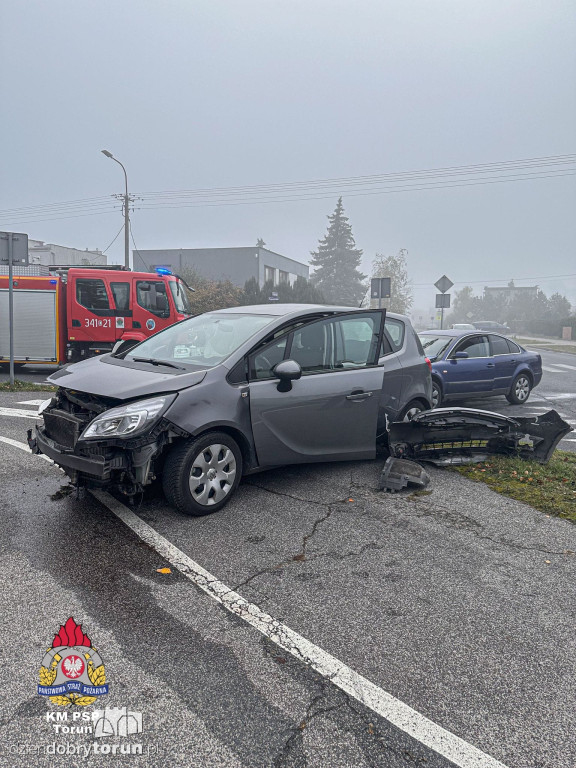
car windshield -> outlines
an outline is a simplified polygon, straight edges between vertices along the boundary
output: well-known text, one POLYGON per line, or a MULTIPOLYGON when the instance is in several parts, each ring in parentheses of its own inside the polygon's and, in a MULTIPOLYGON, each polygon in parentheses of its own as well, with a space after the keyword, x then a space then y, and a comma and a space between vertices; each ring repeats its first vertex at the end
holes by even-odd
POLYGON ((168 361, 180 365, 190 365, 195 367, 210 368, 219 364, 258 331, 273 321, 276 316, 259 314, 227 313, 206 313, 169 327, 134 347, 125 355, 125 359, 140 359, 168 361))
POLYGON ((169 283, 170 288, 177 312, 184 314, 192 314, 192 312, 184 286, 180 280, 170 280, 169 283))
POLYGON ((426 355, 430 360, 434 360, 441 356, 453 339, 453 337, 436 334, 418 334, 426 355))

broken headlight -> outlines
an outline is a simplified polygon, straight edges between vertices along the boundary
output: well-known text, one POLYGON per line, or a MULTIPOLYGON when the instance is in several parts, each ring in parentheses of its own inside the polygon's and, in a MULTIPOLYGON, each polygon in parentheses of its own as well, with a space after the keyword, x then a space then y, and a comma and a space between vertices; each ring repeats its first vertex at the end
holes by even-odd
POLYGON ((100 440, 108 438, 129 437, 141 432, 155 424, 175 398, 176 394, 171 394, 133 402, 124 406, 115 407, 104 412, 94 419, 80 436, 80 440, 100 440))

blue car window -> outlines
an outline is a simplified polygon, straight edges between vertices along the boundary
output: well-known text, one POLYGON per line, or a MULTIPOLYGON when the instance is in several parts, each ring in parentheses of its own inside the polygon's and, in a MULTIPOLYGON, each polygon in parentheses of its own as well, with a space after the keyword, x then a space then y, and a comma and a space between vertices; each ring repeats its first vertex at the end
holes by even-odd
POLYGON ((506 339, 502 337, 498 336, 491 336, 490 338, 492 350, 492 355, 506 355, 510 353, 508 343, 506 339))
POLYGON ((506 339, 507 344, 509 349, 509 353, 516 354, 521 353, 521 350, 517 344, 508 339, 506 339))
POLYGON ((452 343, 453 339, 451 336, 439 335, 431 333, 420 333, 419 337, 424 353, 429 359, 433 361, 440 358, 448 346, 452 343))
POLYGON ((488 337, 484 336, 474 336, 465 339, 457 345, 451 353, 449 358, 452 358, 456 352, 465 352, 468 354, 468 358, 481 358, 490 357, 490 349, 488 337))

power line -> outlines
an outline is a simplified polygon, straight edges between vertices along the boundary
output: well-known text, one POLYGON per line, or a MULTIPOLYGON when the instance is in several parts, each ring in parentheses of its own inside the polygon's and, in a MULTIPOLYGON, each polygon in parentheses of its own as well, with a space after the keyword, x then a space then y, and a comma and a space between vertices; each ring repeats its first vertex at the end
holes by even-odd
MULTIPOLYGON (((576 153, 553 156, 470 165, 411 171, 272 184, 144 193, 140 198, 143 203, 142 208, 210 207, 224 205, 236 205, 291 202, 330 198, 335 193, 345 191, 347 197, 478 185, 540 179, 576 174, 576 153)), ((88 198, 0 211, 0 215, 18 223, 26 223, 109 213, 118 208, 111 207, 111 196, 88 198)))
POLYGON ((116 240, 124 228, 124 223, 120 228, 115 236, 108 246, 102 251, 104 255, 113 244, 116 240))
MULTIPOLYGON (((444 182, 425 186, 419 185, 406 185, 402 187, 398 187, 367 191, 354 191, 346 193, 346 198, 361 196, 368 196, 452 188, 516 182, 576 175, 576 170, 563 173, 556 173, 537 176, 511 177, 480 181, 464 181, 451 184, 444 182)), ((136 209, 148 210, 153 209, 174 209, 196 207, 214 207, 295 202, 314 200, 332 199, 335 193, 333 192, 329 194, 286 197, 274 197, 267 199, 261 198, 253 199, 213 201, 202 201, 167 205, 161 204, 147 204, 136 206, 136 209)))

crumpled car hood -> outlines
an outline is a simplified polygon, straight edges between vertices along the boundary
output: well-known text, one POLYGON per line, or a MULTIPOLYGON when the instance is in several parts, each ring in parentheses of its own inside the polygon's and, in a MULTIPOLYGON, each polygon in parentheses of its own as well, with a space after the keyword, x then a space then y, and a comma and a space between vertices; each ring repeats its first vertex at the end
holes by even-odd
POLYGON ((499 454, 512 455, 545 463, 549 460, 558 443, 573 428, 553 409, 538 417, 508 417, 482 410, 462 408, 440 408, 420 413, 408 422, 395 422, 389 425, 388 438, 391 456, 420 461, 427 461, 439 466, 468 464, 483 461, 490 455, 499 454))
POLYGON ((64 367, 48 377, 48 381, 54 385, 99 396, 124 400, 156 394, 178 391, 200 383, 206 376, 206 370, 184 372, 174 376, 166 367, 155 367, 149 364, 122 364, 124 360, 116 360, 112 363, 106 361, 110 355, 103 355, 64 367))

